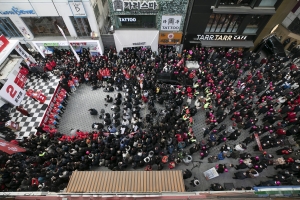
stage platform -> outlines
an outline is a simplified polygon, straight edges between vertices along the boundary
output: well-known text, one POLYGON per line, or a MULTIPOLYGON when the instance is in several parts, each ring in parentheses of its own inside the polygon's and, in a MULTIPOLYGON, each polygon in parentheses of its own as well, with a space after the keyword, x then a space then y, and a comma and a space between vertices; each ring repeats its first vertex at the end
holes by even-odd
POLYGON ((44 117, 46 111, 55 93, 50 94, 50 89, 56 90, 58 86, 59 82, 59 78, 48 71, 49 76, 49 80, 45 81, 42 79, 38 79, 35 75, 28 79, 25 87, 25 91, 29 89, 36 91, 41 90, 43 94, 47 97, 47 99, 44 104, 40 104, 40 102, 36 101, 32 98, 26 95, 21 103, 25 110, 29 112, 31 116, 29 117, 23 115, 19 112, 14 109, 12 109, 11 113, 12 121, 18 122, 22 130, 14 133, 17 135, 17 140, 22 140, 23 138, 36 133, 35 127, 39 126, 44 117))

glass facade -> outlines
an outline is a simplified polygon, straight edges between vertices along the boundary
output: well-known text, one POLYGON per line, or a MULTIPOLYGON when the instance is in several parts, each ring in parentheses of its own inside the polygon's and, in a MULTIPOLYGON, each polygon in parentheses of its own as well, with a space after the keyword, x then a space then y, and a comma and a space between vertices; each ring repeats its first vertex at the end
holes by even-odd
POLYGON ((261 24, 262 22, 263 24, 263 20, 265 16, 261 15, 256 15, 252 16, 250 21, 246 27, 243 33, 244 34, 256 34, 257 31, 261 24))
POLYGON ((222 14, 211 14, 210 17, 209 22, 206 27, 205 32, 210 33, 236 33, 244 17, 243 15, 222 14))
POLYGON ((11 18, 5 17, 0 17, 0 35, 3 35, 8 38, 15 37, 23 37, 23 36, 16 26, 14 24, 10 19, 11 18))
POLYGON ((66 36, 70 36, 69 32, 64 22, 62 17, 22 17, 22 19, 24 22, 34 35, 35 36, 62 36, 62 35, 57 26, 57 25, 61 27, 59 28, 62 28, 66 36))
POLYGON ((259 7, 274 7, 274 6, 277 1, 278 0, 261 0, 260 5, 259 3, 259 7))
POLYGON ((119 26, 120 29, 125 28, 156 28, 156 16, 154 15, 121 15, 116 18, 118 18, 119 26))
POLYGON ((85 17, 80 18, 71 16, 70 18, 75 29, 77 34, 79 37, 84 36, 90 36, 91 32, 91 30, 88 19, 85 17))

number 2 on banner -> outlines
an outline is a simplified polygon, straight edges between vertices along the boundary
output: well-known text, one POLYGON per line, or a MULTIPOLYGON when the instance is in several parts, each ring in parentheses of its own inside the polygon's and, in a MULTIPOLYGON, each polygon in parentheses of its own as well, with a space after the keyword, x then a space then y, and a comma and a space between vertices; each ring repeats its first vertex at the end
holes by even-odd
POLYGON ((10 85, 6 88, 6 92, 9 93, 12 98, 14 98, 17 93, 17 92, 12 85, 10 85))

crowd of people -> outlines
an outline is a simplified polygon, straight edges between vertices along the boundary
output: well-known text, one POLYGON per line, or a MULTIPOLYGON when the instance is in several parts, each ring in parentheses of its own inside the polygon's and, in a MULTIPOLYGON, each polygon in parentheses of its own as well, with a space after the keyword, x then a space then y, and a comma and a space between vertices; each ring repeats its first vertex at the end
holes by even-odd
MULTIPOLYGON (((87 48, 80 55, 81 61, 78 63, 70 51, 56 50, 53 56, 45 59, 36 58, 41 65, 45 64, 47 69, 59 77, 63 93, 60 97, 57 108, 51 116, 52 122, 37 129, 37 133, 25 139, 19 145, 26 148, 27 152, 10 155, 1 152, 1 191, 58 191, 65 188, 71 175, 74 170, 90 170, 94 167, 103 166, 113 170, 143 169, 149 171, 153 170, 172 169, 178 165, 191 163, 195 155, 200 155, 201 159, 207 158, 208 162, 215 163, 218 174, 227 172, 229 168, 236 168, 233 179, 257 178, 263 170, 272 165, 281 170, 259 186, 300 185, 300 162, 296 156, 294 147, 286 146, 286 138, 292 135, 296 137, 299 130, 299 112, 300 108, 299 81, 300 77, 298 67, 290 61, 289 57, 279 58, 276 54, 257 62, 260 55, 254 52, 232 49, 195 47, 190 50, 185 50, 180 54, 171 47, 161 46, 156 53, 145 47, 127 48, 118 53, 113 47, 100 56, 91 56, 87 48), (93 107, 89 111, 91 115, 98 115, 100 119, 92 125, 92 131, 73 130, 69 133, 60 133, 56 129, 70 98, 80 84, 89 84, 96 93, 101 87, 107 94, 105 108, 99 111, 93 107), (194 116, 201 112, 205 113, 207 126, 203 128, 202 138, 197 138, 193 129, 194 116), (159 81, 158 74, 168 73, 177 78, 178 82, 182 81, 182 85, 170 85, 159 81), (261 146, 255 146, 254 151, 264 150, 258 157, 247 153, 247 145, 255 141, 256 137, 260 138, 261 146), (236 140, 242 134, 248 134, 247 138, 241 143, 231 146, 227 144, 226 140, 236 140), (227 158, 237 159, 237 165, 231 164, 227 166, 217 162, 227 158), (186 67, 185 61, 196 61, 200 67, 192 70, 186 67), (220 154, 210 155, 210 147, 220 147, 220 154), (273 155, 267 153, 268 148, 282 147, 273 155), (232 124, 224 123, 228 118, 232 120, 232 124), (193 84, 187 85, 186 78, 193 84)), ((222 185, 216 183, 211 185, 211 190, 225 190, 222 185)), ((195 176, 190 185, 197 187, 201 182, 195 176)), ((186 179, 192 177, 192 172, 188 170, 182 175, 186 179)), ((8 116, 1 121, 8 120, 8 116)))

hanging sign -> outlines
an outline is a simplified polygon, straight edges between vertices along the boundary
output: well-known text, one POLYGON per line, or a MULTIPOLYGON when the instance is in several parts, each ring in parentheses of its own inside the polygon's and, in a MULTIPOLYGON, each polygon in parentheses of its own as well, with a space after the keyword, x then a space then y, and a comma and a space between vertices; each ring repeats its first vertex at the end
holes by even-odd
POLYGON ((179 31, 181 23, 182 16, 164 16, 166 15, 162 16, 161 26, 161 30, 175 31, 179 31))
POLYGON ((22 58, 23 56, 23 58, 28 66, 30 65, 30 61, 32 63, 36 63, 36 60, 22 48, 22 45, 21 47, 18 43, 18 45, 16 45, 15 49, 19 54, 22 58))
POLYGON ((158 43, 162 45, 173 45, 180 44, 181 42, 182 37, 182 33, 178 33, 166 32, 161 32, 159 35, 159 41, 158 43))
POLYGON ((69 5, 74 16, 75 17, 79 17, 86 16, 86 13, 82 2, 69 2, 69 5))

